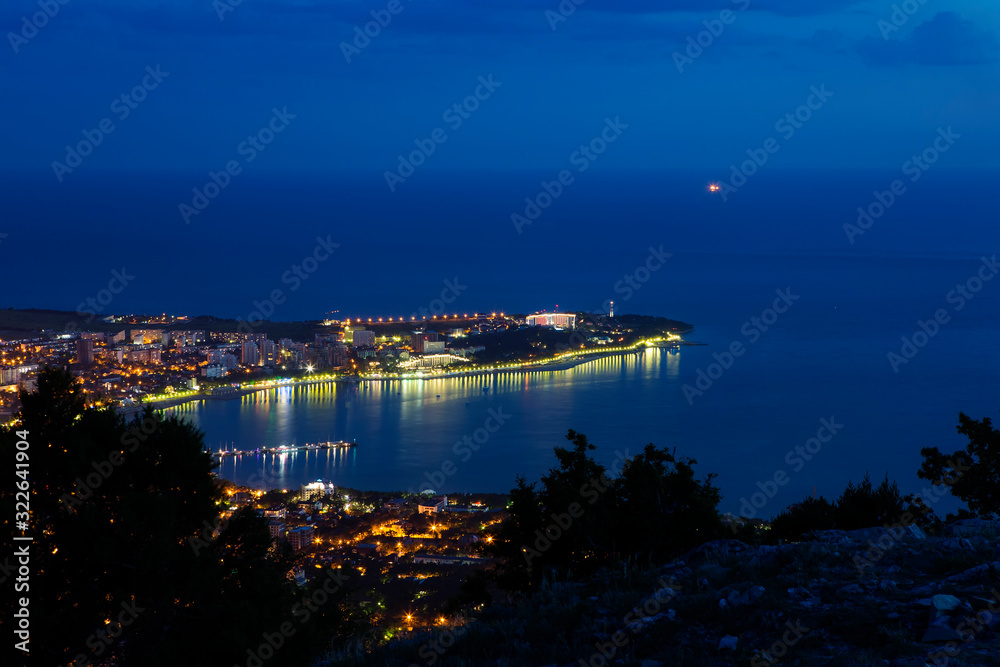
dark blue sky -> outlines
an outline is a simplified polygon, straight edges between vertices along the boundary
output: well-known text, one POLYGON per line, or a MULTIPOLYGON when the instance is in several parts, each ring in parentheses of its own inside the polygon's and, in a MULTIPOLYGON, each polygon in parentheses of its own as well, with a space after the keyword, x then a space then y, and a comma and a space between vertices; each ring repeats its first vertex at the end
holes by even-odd
POLYGON ((218 169, 239 156, 238 144, 270 123, 274 107, 296 116, 258 158, 261 169, 391 169, 399 155, 441 127, 448 138, 427 161, 427 168, 564 168, 579 145, 599 136, 607 117, 629 125, 620 142, 599 159, 601 168, 697 167, 721 172, 772 137, 780 140, 778 167, 860 166, 898 168, 909 156, 932 144, 938 128, 952 126, 964 139, 947 167, 994 167, 1000 145, 999 4, 974 0, 911 0, 913 15, 895 14, 890 0, 587 0, 558 20, 559 0, 413 0, 354 2, 295 0, 245 0, 233 7, 209 0, 171 2, 47 0, 58 11, 36 32, 23 26, 40 9, 37 0, 7 0, 0 14, 6 35, 2 68, 6 96, 2 168, 50 170, 52 162, 107 117, 115 126, 81 168, 218 169), (774 123, 809 100, 811 86, 834 93, 792 137, 783 138, 774 123), (457 128, 443 116, 450 107, 476 92, 480 76, 500 83, 457 128), (343 49, 374 11, 392 21, 347 61, 343 49), (120 99, 158 66, 168 74, 124 119, 120 99), (704 51, 678 67, 677 58, 707 26, 721 34, 703 34, 704 51))

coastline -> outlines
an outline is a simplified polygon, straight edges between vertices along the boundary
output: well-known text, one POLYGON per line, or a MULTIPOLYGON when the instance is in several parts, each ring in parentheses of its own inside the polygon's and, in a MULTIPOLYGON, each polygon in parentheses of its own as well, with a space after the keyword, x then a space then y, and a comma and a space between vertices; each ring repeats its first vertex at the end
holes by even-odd
MULTIPOLYGON (((206 400, 231 400, 260 392, 269 391, 279 386, 293 386, 328 383, 348 383, 425 381, 501 373, 527 373, 561 371, 568 370, 580 365, 601 359, 621 355, 634 354, 640 351, 640 343, 629 348, 598 351, 580 355, 571 359, 555 360, 528 365, 512 365, 508 367, 463 370, 426 376, 406 377, 397 377, 333 378, 290 380, 268 386, 240 389, 231 394, 220 396, 201 393, 175 398, 168 398, 145 401, 138 406, 121 409, 124 413, 129 414, 140 412, 147 406, 160 410, 176 407, 188 403, 206 400)), ((668 345, 649 345, 666 350, 684 345, 700 345, 699 343, 675 342, 668 345)))

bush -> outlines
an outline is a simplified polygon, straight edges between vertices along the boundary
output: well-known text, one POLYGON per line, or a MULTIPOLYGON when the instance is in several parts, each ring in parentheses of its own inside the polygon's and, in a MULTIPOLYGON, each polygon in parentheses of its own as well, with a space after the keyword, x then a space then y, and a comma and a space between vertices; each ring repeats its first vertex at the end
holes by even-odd
POLYGON ((808 498, 790 506, 771 520, 771 528, 772 536, 777 539, 797 539, 807 533, 817 530, 828 530, 836 527, 836 506, 822 496, 818 498, 808 498))
POLYGON ((835 511, 836 529, 849 530, 881 526, 885 524, 898 522, 905 512, 904 499, 895 481, 890 485, 887 474, 884 480, 877 488, 873 488, 869 475, 866 473, 864 480, 858 485, 850 482, 837 502, 835 511))

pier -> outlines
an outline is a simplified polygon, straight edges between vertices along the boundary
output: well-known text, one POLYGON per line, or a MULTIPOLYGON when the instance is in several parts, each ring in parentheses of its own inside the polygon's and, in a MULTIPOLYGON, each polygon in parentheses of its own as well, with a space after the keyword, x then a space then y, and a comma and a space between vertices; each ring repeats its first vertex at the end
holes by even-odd
POLYGON ((235 457, 264 454, 278 454, 293 453, 301 451, 308 451, 334 449, 346 449, 356 447, 357 445, 356 441, 328 441, 322 443, 298 445, 282 445, 274 447, 264 447, 248 450, 225 450, 216 452, 212 452, 212 457, 217 460, 231 457, 235 457))

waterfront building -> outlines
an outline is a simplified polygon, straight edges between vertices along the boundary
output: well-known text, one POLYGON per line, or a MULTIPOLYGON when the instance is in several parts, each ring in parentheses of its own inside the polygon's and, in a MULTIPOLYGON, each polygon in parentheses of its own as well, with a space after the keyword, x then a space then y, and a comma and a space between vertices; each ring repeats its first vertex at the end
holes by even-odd
POLYGON ((539 326, 575 329, 576 319, 576 315, 567 313, 550 313, 546 312, 530 315, 526 319, 528 326, 539 326))

